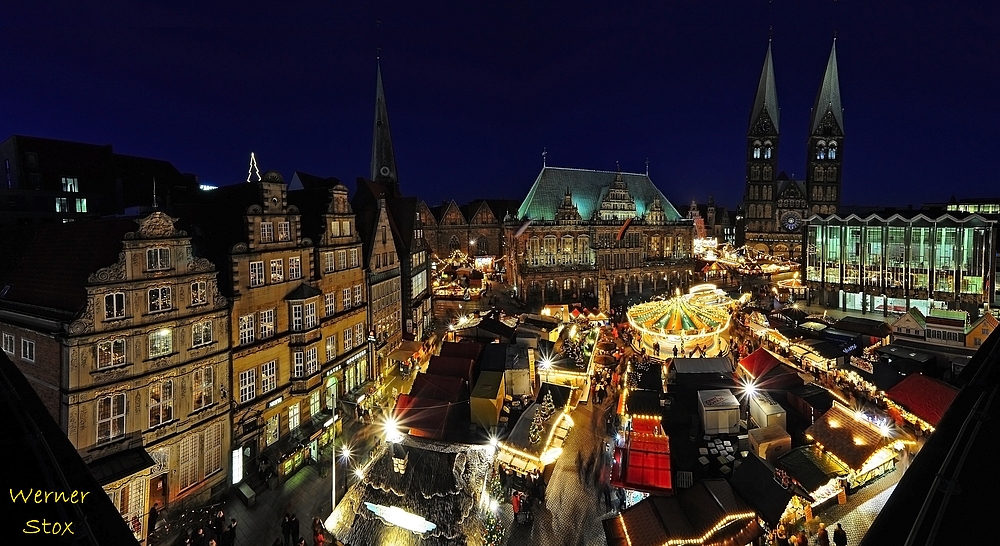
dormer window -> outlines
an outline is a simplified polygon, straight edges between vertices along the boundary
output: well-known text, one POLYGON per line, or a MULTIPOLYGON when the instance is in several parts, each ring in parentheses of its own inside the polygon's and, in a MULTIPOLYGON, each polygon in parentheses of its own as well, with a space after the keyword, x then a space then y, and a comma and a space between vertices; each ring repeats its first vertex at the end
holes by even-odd
POLYGON ((351 222, 346 220, 341 222, 341 232, 342 236, 351 236, 351 222))
POLYGON ((274 227, 273 222, 261 222, 260 227, 260 241, 263 243, 268 243, 273 242, 274 238, 274 227))
POLYGON ((149 271, 165 270, 170 268, 170 253, 168 248, 161 247, 157 248, 146 249, 146 269, 149 271))
POLYGON ((340 222, 336 220, 330 222, 330 237, 340 237, 340 222))
POLYGON ((291 240, 290 233, 290 222, 278 222, 278 240, 281 242, 287 242, 291 240))

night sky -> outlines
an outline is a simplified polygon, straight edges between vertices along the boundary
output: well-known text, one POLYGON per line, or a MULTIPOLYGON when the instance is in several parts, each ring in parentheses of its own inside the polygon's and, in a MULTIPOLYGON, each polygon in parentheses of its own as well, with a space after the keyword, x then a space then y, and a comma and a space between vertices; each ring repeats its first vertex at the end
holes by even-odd
POLYGON ((952 2, 786 1, 589 2, 463 2, 435 3, 317 1, 240 3, 238 9, 186 1, 77 3, 54 10, 50 1, 5 8, 0 50, 0 138, 20 134, 114 145, 116 152, 170 160, 180 171, 196 173, 204 183, 221 185, 245 181, 249 153, 255 150, 262 170, 278 170, 289 180, 294 170, 342 179, 353 189, 356 176, 368 176, 373 121, 376 50, 379 46, 401 188, 433 205, 449 197, 461 202, 483 197, 523 198, 542 166, 541 151, 548 148, 548 165, 607 170, 643 171, 648 157, 651 178, 678 207, 711 196, 732 206, 742 199, 748 118, 772 25, 774 62, 781 119, 780 169, 802 179, 809 115, 836 30, 845 130, 843 204, 896 205, 998 195, 995 166, 1000 88, 1000 3, 995 0, 952 2))

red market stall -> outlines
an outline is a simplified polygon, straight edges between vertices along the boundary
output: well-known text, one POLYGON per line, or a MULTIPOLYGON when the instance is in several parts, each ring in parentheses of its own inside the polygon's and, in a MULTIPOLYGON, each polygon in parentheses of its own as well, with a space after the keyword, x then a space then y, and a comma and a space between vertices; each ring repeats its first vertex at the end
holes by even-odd
POLYGON ((740 360, 736 372, 737 378, 743 382, 753 384, 762 389, 786 389, 803 383, 794 368, 785 363, 784 359, 762 347, 740 360))
POLYGON ((933 430, 937 425, 959 392, 955 387, 921 374, 915 373, 910 375, 886 392, 885 396, 894 414, 924 430, 933 430))

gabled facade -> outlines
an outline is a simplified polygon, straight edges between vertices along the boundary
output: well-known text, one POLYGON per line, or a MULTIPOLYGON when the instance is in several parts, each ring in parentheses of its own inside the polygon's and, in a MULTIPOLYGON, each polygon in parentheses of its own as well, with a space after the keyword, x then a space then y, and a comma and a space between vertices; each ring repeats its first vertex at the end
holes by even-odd
POLYGON ((85 221, 39 229, 28 252, 5 283, 0 300, 0 329, 4 349, 27 377, 140 540, 146 537, 147 514, 154 501, 171 508, 204 502, 227 484, 229 462, 229 329, 226 298, 219 293, 216 266, 193 252, 190 236, 175 227, 175 219, 157 210, 145 218, 85 221))
POLYGON ((926 337, 926 321, 924 315, 919 309, 912 307, 894 322, 890 326, 894 340, 901 339, 906 339, 916 341, 925 341, 926 337))
POLYGON ((994 331, 997 328, 998 322, 997 318, 991 313, 985 313, 982 317, 971 323, 967 330, 965 337, 965 345, 967 348, 978 349, 994 331))
POLYGON ((802 232, 805 218, 812 214, 834 214, 840 206, 844 132, 835 41, 834 42, 811 116, 807 150, 806 180, 794 180, 778 169, 780 135, 779 126, 780 111, 778 104, 771 47, 769 43, 751 114, 747 135, 745 192, 743 201, 742 240, 736 240, 764 253, 794 260, 803 259, 802 232))

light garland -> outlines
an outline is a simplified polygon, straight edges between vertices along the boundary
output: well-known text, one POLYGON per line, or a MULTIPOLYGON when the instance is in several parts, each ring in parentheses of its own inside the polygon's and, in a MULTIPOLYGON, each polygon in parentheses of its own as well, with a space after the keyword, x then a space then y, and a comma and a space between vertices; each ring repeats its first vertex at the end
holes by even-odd
MULTIPOLYGON (((681 539, 682 538, 669 539, 661 543, 661 546, 682 546, 694 543, 703 544, 714 534, 731 523, 743 519, 751 519, 756 517, 756 513, 752 511, 747 511, 734 514, 727 514, 713 527, 700 537, 681 539)), ((626 537, 626 542, 630 545, 632 544, 624 518, 620 513, 619 515, 622 529, 626 537)))

